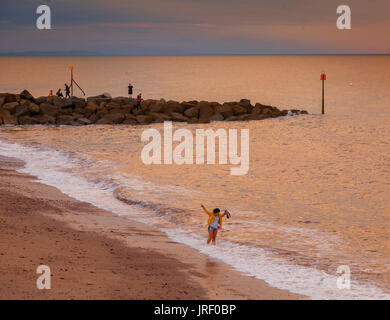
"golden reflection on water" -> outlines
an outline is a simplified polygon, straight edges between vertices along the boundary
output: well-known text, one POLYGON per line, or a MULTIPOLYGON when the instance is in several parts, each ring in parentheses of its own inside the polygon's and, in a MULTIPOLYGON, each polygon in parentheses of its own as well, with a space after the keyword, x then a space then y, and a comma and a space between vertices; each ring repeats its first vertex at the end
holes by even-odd
MULTIPOLYGON (((382 119, 380 125, 367 122, 363 124, 345 117, 321 116, 308 116, 256 122, 216 123, 208 125, 174 124, 174 129, 185 127, 194 130, 198 128, 250 128, 250 169, 247 176, 230 176, 230 165, 143 165, 140 155, 144 144, 139 139, 145 127, 105 126, 47 128, 31 128, 19 130, 4 129, 0 136, 16 142, 40 144, 55 149, 68 151, 79 158, 88 157, 89 162, 73 171, 92 181, 110 181, 116 184, 115 195, 142 204, 156 212, 156 216, 163 217, 157 224, 161 227, 179 226, 189 231, 206 235, 204 225, 206 217, 200 208, 202 203, 209 207, 230 208, 234 218, 226 223, 218 238, 253 246, 261 247, 301 265, 314 266, 335 275, 338 265, 349 265, 354 276, 360 279, 372 280, 389 292, 390 286, 389 234, 390 228, 390 163, 388 138, 390 119, 382 119), (111 165, 100 166, 101 160, 111 165)), ((162 132, 162 125, 152 125, 162 132)))

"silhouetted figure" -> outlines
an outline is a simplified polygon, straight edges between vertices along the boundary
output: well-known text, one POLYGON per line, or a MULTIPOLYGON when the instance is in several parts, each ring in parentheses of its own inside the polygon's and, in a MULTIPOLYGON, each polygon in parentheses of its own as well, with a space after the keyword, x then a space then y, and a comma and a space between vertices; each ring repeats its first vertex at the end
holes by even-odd
POLYGON ((137 109, 140 109, 141 108, 141 104, 143 100, 142 98, 142 94, 140 94, 142 93, 138 94, 137 99, 137 109))
POLYGON ((129 83, 128 88, 128 93, 130 98, 132 98, 133 91, 133 87, 131 83, 129 83))
POLYGON ((48 97, 49 97, 49 98, 54 96, 53 91, 54 90, 50 90, 48 97))
POLYGON ((61 89, 57 89, 59 90, 56 92, 57 97, 62 98, 64 97, 61 89))
POLYGON ((65 82, 65 94, 66 98, 70 98, 70 88, 65 82))

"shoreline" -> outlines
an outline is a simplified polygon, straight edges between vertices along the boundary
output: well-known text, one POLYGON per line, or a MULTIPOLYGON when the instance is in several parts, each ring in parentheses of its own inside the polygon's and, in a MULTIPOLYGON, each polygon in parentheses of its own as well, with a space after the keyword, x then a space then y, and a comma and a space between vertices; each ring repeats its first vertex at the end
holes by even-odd
POLYGON ((216 259, 211 258, 187 246, 171 241, 166 234, 150 226, 139 223, 66 196, 57 189, 34 181, 35 177, 14 171, 24 166, 23 162, 17 159, 0 156, 0 197, 2 204, 0 211, 1 228, 0 237, 0 271, 2 275, 0 279, 0 299, 184 299, 188 300, 209 299, 219 300, 262 299, 306 299, 306 297, 283 290, 271 287, 261 280, 243 275, 228 265, 216 259), (36 269, 41 264, 47 264, 52 270, 52 290, 38 290, 34 284, 37 278, 36 269))

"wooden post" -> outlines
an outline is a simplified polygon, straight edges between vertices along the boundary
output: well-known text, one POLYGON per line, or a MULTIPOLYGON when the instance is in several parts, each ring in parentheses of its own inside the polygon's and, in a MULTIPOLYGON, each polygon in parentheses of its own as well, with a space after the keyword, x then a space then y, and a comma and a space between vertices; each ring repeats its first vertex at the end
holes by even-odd
POLYGON ((73 77, 73 71, 74 67, 72 66, 70 67, 71 75, 71 86, 70 84, 71 92, 71 97, 73 97, 73 80, 74 82, 73 77))
POLYGON ((327 74, 323 73, 322 72, 320 80, 322 81, 322 114, 325 114, 325 85, 326 75, 327 74))
POLYGON ((324 86, 325 80, 322 80, 322 114, 325 114, 325 108, 324 93, 324 86))

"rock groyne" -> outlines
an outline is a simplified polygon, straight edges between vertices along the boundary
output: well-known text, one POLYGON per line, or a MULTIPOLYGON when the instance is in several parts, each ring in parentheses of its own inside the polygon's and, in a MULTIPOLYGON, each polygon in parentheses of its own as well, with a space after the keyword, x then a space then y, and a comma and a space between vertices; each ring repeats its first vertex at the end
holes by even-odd
POLYGON ((48 97, 35 98, 25 89, 21 94, 0 93, 0 125, 72 125, 77 126, 95 124, 124 124, 131 125, 157 123, 168 121, 194 123, 208 123, 214 121, 240 121, 259 120, 291 115, 307 114, 307 111, 295 109, 287 110, 280 110, 275 107, 257 103, 253 106, 249 100, 243 99, 237 102, 227 102, 223 103, 202 101, 189 101, 181 102, 149 99, 142 101, 141 107, 137 108, 136 99, 124 97, 109 98, 102 96, 88 97, 87 99, 74 97, 70 98, 48 97))

